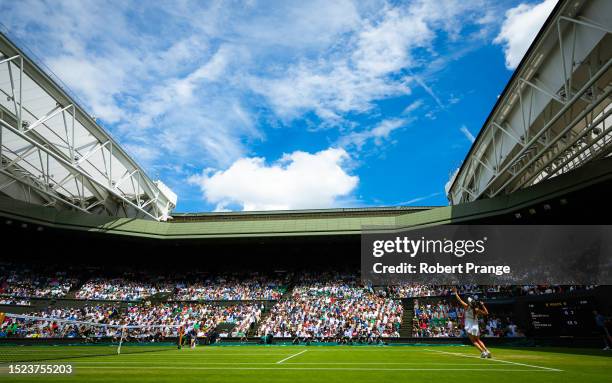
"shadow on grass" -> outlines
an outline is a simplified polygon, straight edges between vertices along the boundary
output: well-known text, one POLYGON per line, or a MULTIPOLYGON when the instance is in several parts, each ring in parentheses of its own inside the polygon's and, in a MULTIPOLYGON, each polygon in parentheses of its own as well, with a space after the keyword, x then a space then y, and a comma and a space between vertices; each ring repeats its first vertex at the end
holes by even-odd
POLYGON ((591 348, 582 348, 560 347, 539 346, 525 347, 507 347, 501 346, 497 348, 506 350, 529 351, 537 351, 553 353, 580 355, 591 356, 612 357, 612 351, 605 351, 601 349, 591 348))

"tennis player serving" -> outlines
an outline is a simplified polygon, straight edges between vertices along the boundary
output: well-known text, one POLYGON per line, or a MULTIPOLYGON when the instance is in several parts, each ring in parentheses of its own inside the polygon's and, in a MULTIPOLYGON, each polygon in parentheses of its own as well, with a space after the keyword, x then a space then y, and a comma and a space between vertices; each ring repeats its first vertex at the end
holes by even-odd
POLYGON ((478 301, 477 297, 469 297, 467 303, 461 299, 456 288, 453 288, 454 294, 461 306, 465 309, 464 322, 464 328, 472 344, 481 351, 481 358, 491 358, 491 354, 480 338, 480 333, 478 319, 480 315, 488 315, 489 313, 483 302, 478 301))

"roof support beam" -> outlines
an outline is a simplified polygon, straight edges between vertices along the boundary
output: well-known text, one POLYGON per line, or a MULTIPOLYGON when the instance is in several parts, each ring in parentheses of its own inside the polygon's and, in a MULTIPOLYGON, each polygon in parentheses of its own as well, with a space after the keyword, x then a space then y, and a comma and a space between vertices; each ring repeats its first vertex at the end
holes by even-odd
MULTIPOLYGON (((585 129, 571 141, 565 144, 565 151, 569 150, 572 147, 581 139, 588 134, 593 132, 595 128, 599 127, 601 128, 601 132, 593 137, 593 145, 596 146, 598 142, 603 141, 601 146, 597 148, 597 152, 608 146, 611 142, 605 142, 606 137, 612 133, 609 124, 607 127, 605 122, 612 114, 612 108, 610 108, 595 120, 590 123, 588 123, 585 129)), ((566 157, 559 163, 555 165, 556 172, 550 172, 544 176, 542 180, 549 179, 554 174, 558 174, 559 170, 586 151, 593 147, 588 145, 584 145, 572 154, 566 157)), ((540 173, 534 171, 532 176, 514 188, 514 191, 519 189, 522 185, 531 181, 540 173)), ((543 163, 542 168, 544 168, 552 164, 557 158, 552 156, 550 159, 543 163)))
MULTIPOLYGON (((525 153, 527 149, 532 147, 537 141, 553 124, 558 121, 580 97, 583 94, 600 78, 605 74, 612 64, 612 59, 610 59, 602 66, 596 74, 592 76, 581 89, 566 103, 558 111, 545 125, 541 130, 532 137, 529 141, 514 157, 516 159, 525 153)), ((483 189, 478 194, 478 198, 496 181, 498 177, 493 177, 483 189)), ((517 160, 510 162, 501 169, 500 173, 507 171, 515 162, 517 160)), ((493 194, 493 196, 497 195, 510 181, 506 181, 502 188, 498 188, 493 194)), ((512 181, 516 176, 511 176, 512 181)), ((605 95, 609 94, 609 88, 605 95)), ((582 114, 586 114, 584 111, 582 114)))
POLYGON ((60 202, 73 208, 83 212, 89 212, 78 205, 76 205, 65 199, 58 194, 50 192, 41 187, 37 185, 29 178, 24 177, 20 177, 10 172, 0 168, 0 173, 12 179, 22 185, 30 189, 32 189, 43 196, 48 200, 50 199, 57 202, 60 202))
POLYGON ((110 144, 110 141, 107 141, 101 145, 99 144, 84 155, 81 158, 77 160, 75 164, 79 165, 85 161, 92 155, 105 147, 110 144))
POLYGON ((72 104, 62 108, 58 105, 44 116, 30 125, 26 127, 23 131, 26 133, 34 129, 38 126, 44 123, 58 114, 75 107, 72 104))
MULTIPOLYGON (((20 168, 25 172, 40 174, 51 185, 54 178, 70 182, 54 190, 65 196, 64 190, 69 191, 68 198, 81 199, 77 205, 89 206, 99 200, 105 200, 104 205, 109 215, 119 214, 131 217, 143 215, 156 220, 166 220, 176 204, 176 195, 166 187, 161 191, 159 184, 151 180, 139 166, 93 118, 77 102, 77 98, 69 92, 53 74, 42 69, 44 65, 31 59, 4 34, 0 31, 0 65, 7 65, 8 70, 0 71, 0 97, 6 96, 8 103, 3 103, 0 119, 4 124, 0 126, 0 155, 3 165, 15 159, 14 152, 20 149, 21 141, 15 139, 9 126, 26 135, 42 147, 37 147, 38 160, 34 161, 29 155, 20 168), (138 170, 127 184, 123 183, 115 189, 116 179, 138 170), (25 120, 35 121, 24 127, 25 120), (145 206, 146 212, 142 207, 147 201, 152 201, 145 206), (40 110, 49 110, 41 115, 40 110), (48 156, 45 152, 54 152, 48 156)), ((17 162, 25 160, 21 157, 17 162)))
MULTIPOLYGON (((142 209, 138 205, 124 197, 116 188, 110 188, 75 166, 60 155, 40 144, 33 139, 33 138, 14 128, 2 120, 0 120, 0 125, 4 126, 4 128, 10 131, 22 139, 33 145, 39 149, 44 151, 70 171, 78 173, 82 177, 92 183, 106 190, 117 198, 121 200, 128 205, 131 206, 141 213, 155 220, 159 220, 160 218, 153 215, 147 211, 142 209)), ((132 174, 137 171, 136 169, 132 174)))
POLYGON ((603 142, 590 140, 597 135, 596 131, 586 134, 584 130, 592 128, 592 121, 576 123, 576 118, 586 109, 598 114, 610 106, 612 98, 601 99, 611 86, 610 79, 612 56, 610 52, 612 21, 604 16, 612 12, 612 2, 605 0, 561 0, 529 49, 489 116, 458 172, 453 175, 448 193, 449 201, 454 204, 511 192, 540 182, 547 177, 549 171, 569 157, 574 157, 567 165, 578 166, 596 157, 592 153, 602 156, 606 146, 603 142), (578 147, 581 155, 573 156, 578 147), (574 141, 574 147, 566 146, 574 141))
POLYGON ((15 105, 15 111, 17 114, 17 125, 19 129, 22 129, 22 107, 23 73, 24 61, 22 55, 13 55, 15 56, 0 61, 0 64, 7 63, 9 69, 9 73, 11 84, 11 86, 13 93, 12 97, 15 104, 15 100, 14 90, 15 90, 11 67, 11 62, 18 61, 19 63, 19 108, 15 105))
MULTIPOLYGON (((505 182, 492 193, 492 196, 496 196, 498 194, 516 178, 518 174, 522 173, 526 168, 534 162, 548 149, 556 142, 565 134, 579 121, 584 118, 587 114, 591 112, 591 108, 584 110, 577 118, 560 133, 558 134, 556 138, 551 141, 542 148, 538 155, 534 157, 524 166, 517 173, 513 175, 505 182)), ((607 98, 612 92, 612 88, 609 88, 601 99, 607 98)), ((575 99, 578 95, 574 96, 574 100, 575 99)), ((540 136, 541 132, 537 135, 540 136)), ((584 92, 584 88, 583 90, 580 92, 584 92)), ((532 140, 532 144, 535 139, 532 140)), ((608 63, 612 62, 611 60, 608 63)))

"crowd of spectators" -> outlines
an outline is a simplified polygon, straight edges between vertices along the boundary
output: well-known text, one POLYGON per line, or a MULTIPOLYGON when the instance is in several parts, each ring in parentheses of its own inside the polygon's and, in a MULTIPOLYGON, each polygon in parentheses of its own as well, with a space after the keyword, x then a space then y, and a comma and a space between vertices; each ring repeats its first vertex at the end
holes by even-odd
POLYGON ((463 325, 464 309, 460 306, 449 304, 447 300, 442 299, 435 302, 424 302, 418 299, 414 299, 413 337, 456 337, 463 336, 463 325))
POLYGON ((485 337, 524 337, 525 335, 512 320, 509 316, 505 316, 489 315, 486 319, 482 321, 484 326, 482 330, 482 335, 485 337))
POLYGON ((174 293, 172 299, 178 301, 230 301, 253 300, 276 300, 280 299, 286 289, 286 281, 277 277, 269 277, 265 275, 256 273, 243 274, 205 275, 198 277, 190 277, 191 281, 176 283, 174 293))
POLYGON ((125 278, 116 278, 112 279, 98 278, 94 278, 85 283, 76 293, 75 296, 78 299, 103 300, 132 301, 137 301, 145 299, 159 293, 166 293, 171 291, 171 287, 166 283, 158 284, 141 281, 136 281, 125 278))
POLYGON ((302 298, 282 300, 273 307, 269 316, 260 326, 258 332, 259 336, 270 335, 274 337, 327 340, 334 340, 360 338, 399 337, 399 329, 401 324, 402 304, 398 301, 371 295, 359 298, 348 298, 340 299, 331 297, 302 298))
POLYGON ((372 288, 364 286, 360 283, 359 279, 356 274, 347 273, 320 272, 322 273, 305 273, 300 275, 292 291, 292 297, 297 298, 335 297, 339 299, 354 298, 352 299, 362 298, 373 292, 372 288))
POLYGON ((29 268, 6 264, 0 264, 0 295, 16 298, 28 298, 32 297, 45 298, 58 298, 66 295, 73 285, 77 283, 77 279, 69 276, 66 271, 48 272, 43 272, 29 268))
MULTIPOLYGON (((0 328, 0 336, 43 337, 116 337, 121 326, 139 326, 139 329, 129 330, 130 336, 146 338, 176 336, 179 325, 203 337, 207 330, 225 322, 234 324, 218 336, 243 336, 256 330, 258 335, 305 340, 337 341, 357 339, 378 339, 399 336, 403 310, 401 300, 396 297, 413 297, 414 311, 412 334, 416 337, 460 337, 465 335, 462 329, 464 310, 449 296, 450 286, 403 285, 380 289, 362 285, 355 276, 331 273, 303 274, 295 279, 292 291, 280 300, 287 281, 256 276, 246 279, 235 277, 211 277, 198 284, 159 281, 148 283, 137 283, 124 279, 93 279, 83 285, 76 295, 79 299, 129 301, 145 301, 122 309, 116 304, 94 304, 78 308, 59 308, 32 313, 37 316, 59 320, 25 320, 7 319, 0 328), (277 300, 265 320, 261 321, 264 304, 247 301, 258 299, 277 300), (153 305, 145 299, 161 292, 172 294, 167 302, 153 305), (240 304, 201 303, 187 302, 198 300, 216 301, 241 300, 240 304), (87 326, 73 321, 91 322, 111 326, 87 326)), ((484 337, 519 337, 524 335, 511 320, 511 315, 496 314, 481 318, 481 330, 484 337)), ((512 287, 517 294, 524 295, 561 293, 594 288, 594 286, 560 286, 534 285, 512 287)), ((505 293, 499 286, 480 286, 467 285, 459 287, 462 293, 505 293)), ((30 299, 4 295, 0 300, 3 305, 31 305, 30 299)), ((15 273, 3 277, 3 282, 16 280, 15 273)))
MULTIPOLYGON (((412 332, 414 337, 466 337, 463 327, 465 311, 464 308, 446 299, 426 300, 413 299, 414 309, 413 327, 412 332)), ((516 326, 509 316, 500 316, 493 314, 479 318, 482 337, 521 337, 525 335, 516 326)))
POLYGON ((207 304, 186 304, 133 305, 123 309, 113 305, 100 305, 86 306, 79 308, 57 308, 46 311, 29 313, 28 315, 38 319, 28 319, 7 317, 0 326, 0 337, 35 338, 97 338, 106 337, 117 338, 123 336, 148 340, 177 336, 181 325, 186 333, 193 331, 200 337, 204 337, 218 325, 222 323, 232 324, 232 335, 244 333, 255 326, 261 315, 262 306, 254 304, 241 304, 224 306, 207 304))
MULTIPOLYGON (((165 299, 172 301, 215 301, 280 300, 289 285, 294 284, 292 293, 301 297, 333 296, 337 298, 361 298, 375 291, 392 299, 445 296, 450 296, 453 286, 406 283, 376 289, 362 285, 357 273, 353 272, 319 272, 273 275, 261 273, 219 273, 189 272, 177 274, 169 274, 164 271, 146 271, 115 273, 111 271, 106 276, 106 270, 85 268, 55 271, 41 268, 37 269, 11 264, 0 264, 0 296, 15 298, 64 298, 72 288, 76 290, 73 295, 78 299, 99 300, 134 301, 145 300, 157 294, 163 294, 165 299)), ((461 294, 478 294, 483 297, 533 295, 560 293, 592 289, 597 286, 573 285, 569 286, 555 285, 526 285, 522 286, 504 285, 463 285, 457 287, 461 294)))
POLYGON ((26 306, 30 306, 31 304, 30 300, 25 298, 21 298, 6 296, 8 297, 0 297, 0 305, 7 305, 26 306))
POLYGON ((493 285, 462 285, 458 286, 444 285, 429 285, 413 283, 409 283, 390 286, 386 288, 387 295, 394 298, 442 297, 452 295, 452 288, 455 286, 460 294, 478 294, 482 296, 509 296, 538 295, 570 292, 582 290, 590 290, 596 287, 595 285, 493 285))
MULTIPOLYGON (((308 272, 297 274, 230 273, 220 274, 189 272, 180 275, 146 271, 117 274, 109 273, 110 277, 103 278, 100 270, 44 271, 0 263, 0 305, 31 306, 34 298, 63 298, 70 292, 75 299, 133 302, 127 306, 89 302, 81 308, 62 308, 33 312, 36 316, 55 319, 30 320, 9 318, 0 325, 0 336, 37 337, 115 337, 121 334, 120 326, 139 326, 128 331, 129 335, 137 338, 154 339, 177 335, 179 325, 202 336, 221 323, 230 323, 217 337, 242 336, 255 332, 260 336, 324 341, 371 340, 399 336, 403 312, 402 299, 413 299, 414 311, 412 334, 416 337, 465 337, 462 327, 464 311, 451 297, 452 285, 401 284, 387 287, 364 286, 356 273, 326 272, 308 272), (265 320, 261 320, 264 305, 256 300, 271 300, 275 302, 265 320), (220 304, 224 301, 242 301, 236 304, 220 304), (101 324, 97 326, 89 326, 79 321, 101 324), (166 303, 150 304, 151 300, 166 303)), ((461 294, 472 294, 484 297, 553 294, 593 289, 597 286, 525 285, 521 286, 483 285, 456 286, 461 294)), ((501 337, 518 337, 523 335, 508 315, 496 313, 481 319, 482 336, 501 337)))
POLYGON ((259 327, 258 332, 260 336, 270 335, 276 337, 327 341, 331 340, 374 339, 399 336, 403 308, 400 301, 387 298, 376 293, 369 287, 360 285, 355 276, 329 273, 322 273, 316 275, 304 274, 299 280, 289 297, 276 303, 267 319, 259 327))
POLYGON ((116 336, 116 329, 100 326, 88 326, 75 322, 79 321, 102 324, 113 324, 118 316, 117 307, 106 305, 97 305, 93 306, 86 306, 79 308, 56 308, 44 311, 31 312, 26 315, 41 318, 35 320, 6 317, 0 327, 0 337, 31 338, 72 338, 86 336, 116 336), (42 318, 49 318, 48 320, 42 318))

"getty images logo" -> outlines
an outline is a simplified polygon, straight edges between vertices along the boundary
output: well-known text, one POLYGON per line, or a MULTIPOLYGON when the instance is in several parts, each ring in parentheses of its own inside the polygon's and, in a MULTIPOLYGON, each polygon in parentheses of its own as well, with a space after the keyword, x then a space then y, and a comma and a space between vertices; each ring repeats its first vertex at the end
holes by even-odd
POLYGON ((419 239, 411 239, 407 237, 397 237, 393 240, 377 240, 373 241, 373 246, 372 255, 378 259, 386 254, 405 254, 413 258, 420 254, 451 254, 459 258, 465 255, 476 254, 481 254, 485 252, 485 245, 487 237, 477 240, 460 240, 438 239, 426 239, 422 237, 419 239))

